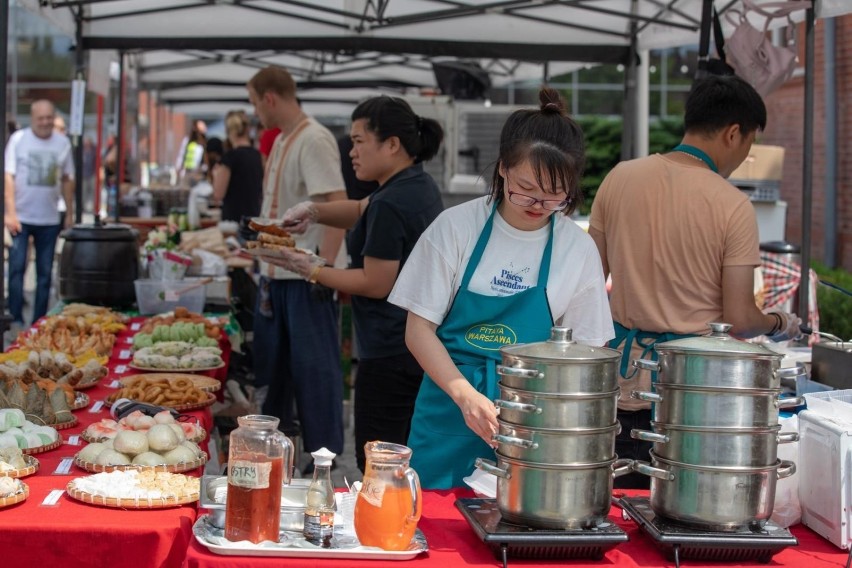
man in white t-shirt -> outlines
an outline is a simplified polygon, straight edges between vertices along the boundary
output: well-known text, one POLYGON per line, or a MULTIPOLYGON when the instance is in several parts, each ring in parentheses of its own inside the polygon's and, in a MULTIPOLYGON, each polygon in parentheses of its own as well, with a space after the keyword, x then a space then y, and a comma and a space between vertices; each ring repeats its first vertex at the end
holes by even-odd
MULTIPOLYGON (((306 281, 298 274, 261 262, 261 280, 254 322, 254 348, 255 386, 269 388, 262 412, 281 418, 282 431, 293 427, 293 401, 294 397, 303 434, 304 450, 312 452, 324 447, 339 455, 343 451, 342 392, 342 377, 336 303, 330 290, 315 283, 306 281)), ((279 67, 267 67, 255 74, 247 85, 249 97, 264 127, 281 129, 265 167, 261 216, 279 220, 288 208, 308 199, 321 202, 346 199, 337 143, 330 131, 303 112, 296 97, 296 84, 289 72, 279 67)), ((332 264, 339 251, 344 231, 315 224, 303 234, 296 236, 296 246, 315 252, 332 264)))
POLYGON ((51 274, 57 237, 62 227, 59 223, 58 200, 64 195, 67 210, 66 225, 71 223, 74 168, 70 140, 65 136, 54 132, 55 108, 49 100, 38 100, 31 104, 31 127, 15 132, 9 139, 5 155, 5 226, 13 238, 8 265, 9 269, 8 284, 9 308, 14 322, 23 326, 23 281, 26 268, 29 237, 34 240, 37 283, 33 317, 33 322, 46 313, 51 282, 51 274))

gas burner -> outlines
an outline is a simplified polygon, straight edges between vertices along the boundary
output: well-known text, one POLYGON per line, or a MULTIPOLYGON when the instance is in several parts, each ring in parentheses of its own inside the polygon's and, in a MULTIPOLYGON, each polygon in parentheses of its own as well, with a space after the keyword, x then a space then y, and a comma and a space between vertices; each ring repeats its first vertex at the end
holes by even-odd
POLYGON ((506 568, 509 557, 542 559, 587 558, 598 560, 602 559, 606 551, 623 542, 628 540, 626 533, 612 522, 605 521, 594 527, 587 529, 564 530, 532 528, 503 521, 495 499, 462 498, 456 500, 455 504, 480 539, 487 545, 506 568))
POLYGON ((625 497, 614 502, 622 508, 624 519, 633 519, 656 543, 675 563, 675 567, 680 568, 680 558, 718 561, 739 562, 752 560, 764 563, 768 562, 774 554, 789 546, 798 546, 798 541, 789 531, 779 526, 770 520, 761 528, 747 526, 735 531, 717 532, 687 527, 656 515, 650 506, 649 497, 625 497))

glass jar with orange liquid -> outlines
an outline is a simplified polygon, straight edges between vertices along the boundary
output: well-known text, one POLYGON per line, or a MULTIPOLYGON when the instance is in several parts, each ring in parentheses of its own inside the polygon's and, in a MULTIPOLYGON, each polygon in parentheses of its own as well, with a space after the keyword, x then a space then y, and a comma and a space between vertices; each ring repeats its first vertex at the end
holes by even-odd
POLYGON ((293 460, 293 444, 284 434, 277 430, 279 419, 271 416, 261 415, 249 415, 238 418, 239 427, 230 434, 228 465, 228 488, 226 502, 225 538, 231 541, 248 540, 256 544, 266 540, 278 542, 279 536, 282 483, 290 483, 293 460))
POLYGON ((409 466, 412 450, 402 445, 378 441, 365 443, 366 464, 362 487, 355 504, 354 521, 355 532, 362 545, 379 547, 385 550, 406 550, 410 544, 421 515, 422 499, 419 479, 415 471, 409 466))

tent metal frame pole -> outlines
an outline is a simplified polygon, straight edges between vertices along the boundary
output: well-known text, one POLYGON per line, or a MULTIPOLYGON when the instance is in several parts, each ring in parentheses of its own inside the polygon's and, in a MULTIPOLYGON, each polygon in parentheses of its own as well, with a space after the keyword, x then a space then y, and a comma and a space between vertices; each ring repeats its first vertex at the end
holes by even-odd
POLYGON ((799 315, 805 325, 809 325, 810 270, 811 248, 813 162, 812 155, 814 143, 813 123, 814 105, 814 77, 815 15, 813 6, 806 9, 805 32, 805 69, 804 92, 803 172, 802 185, 802 235, 800 281, 798 301, 799 315))
MULTIPOLYGON (((74 203, 74 223, 78 224, 82 222, 83 207, 83 143, 85 131, 85 126, 79 135, 73 136, 75 142, 74 155, 75 176, 74 203)), ((85 64, 84 51, 82 46, 83 42, 83 7, 81 6, 76 10, 75 17, 75 53, 76 79, 81 80, 85 80, 85 64)), ((85 115, 85 102, 82 109, 85 115)), ((83 96, 85 100, 85 91, 83 96)))
POLYGON ((117 159, 115 167, 117 180, 115 181, 116 189, 112 197, 112 203, 115 222, 118 223, 120 218, 120 195, 124 174, 124 155, 126 150, 124 142, 125 80, 125 63, 126 55, 123 50, 119 52, 119 74, 118 97, 117 136, 117 159))
MULTIPOLYGON (((4 194, 0 197, 0 217, 5 218, 5 193, 6 189, 5 178, 5 149, 7 137, 7 121, 5 117, 7 98, 7 86, 5 85, 0 91, 0 108, 4 113, 3 125, 1 129, 3 134, 0 138, 0 172, 3 176, 0 185, 4 194)), ((7 72, 8 39, 9 19, 9 2, 0 1, 0 73, 5 79, 7 72)), ((5 350, 5 333, 9 328, 11 321, 11 315, 7 312, 5 291, 6 268, 5 263, 0 262, 0 350, 5 350)), ((1 242, 5 251, 5 230, 0 238, 1 242)))

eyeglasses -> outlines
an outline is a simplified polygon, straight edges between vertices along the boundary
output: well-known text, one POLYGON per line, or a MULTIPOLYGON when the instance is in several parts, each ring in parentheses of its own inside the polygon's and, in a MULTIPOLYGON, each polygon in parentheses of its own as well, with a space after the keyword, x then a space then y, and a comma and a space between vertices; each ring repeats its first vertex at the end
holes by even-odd
POLYGON ((539 199, 520 193, 511 191, 507 189, 508 197, 509 201, 518 206, 528 207, 540 203, 543 208, 550 211, 559 211, 564 209, 570 204, 570 199, 559 200, 553 199, 539 199))

